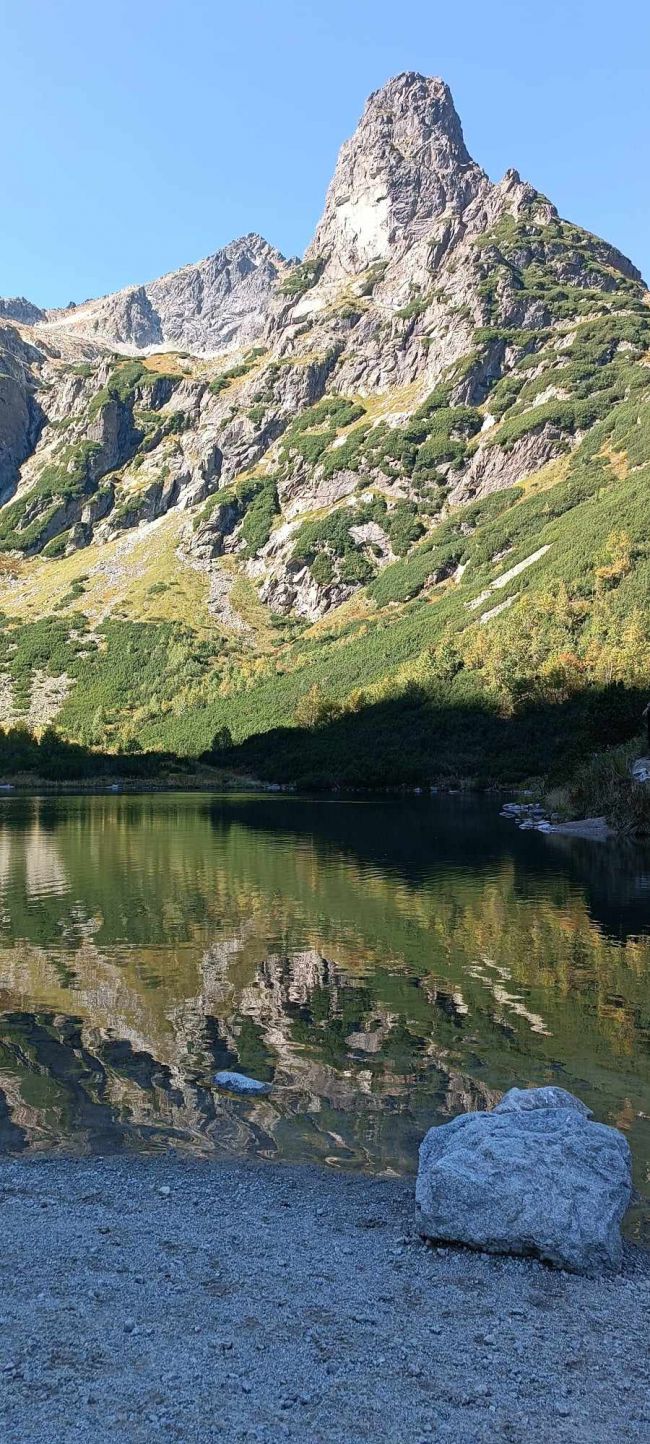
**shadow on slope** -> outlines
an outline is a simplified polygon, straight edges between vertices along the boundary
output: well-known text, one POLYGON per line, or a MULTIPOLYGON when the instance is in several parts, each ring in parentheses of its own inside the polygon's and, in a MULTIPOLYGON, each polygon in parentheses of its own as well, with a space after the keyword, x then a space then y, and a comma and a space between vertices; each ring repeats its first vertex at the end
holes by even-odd
POLYGON ((441 700, 422 689, 410 688, 404 695, 370 704, 353 713, 343 713, 312 727, 284 727, 251 736, 238 745, 217 746, 202 756, 206 762, 304 788, 416 786, 470 779, 476 784, 511 783, 539 774, 562 781, 590 752, 632 739, 638 731, 645 693, 616 683, 579 692, 561 703, 543 702, 524 705, 514 714, 506 717, 487 701, 441 700))
POLYGON ((118 752, 99 751, 62 737, 50 726, 38 737, 21 724, 0 731, 0 777, 10 778, 25 774, 55 781, 130 779, 137 781, 192 778, 198 767, 210 766, 308 790, 338 788, 400 788, 468 780, 477 786, 517 782, 536 775, 561 782, 592 752, 632 739, 638 732, 646 692, 616 683, 584 690, 561 702, 527 702, 511 715, 505 715, 488 699, 433 693, 412 685, 400 696, 368 704, 352 712, 329 707, 323 720, 312 726, 285 726, 253 734, 236 745, 218 733, 212 748, 194 758, 163 750, 118 752))

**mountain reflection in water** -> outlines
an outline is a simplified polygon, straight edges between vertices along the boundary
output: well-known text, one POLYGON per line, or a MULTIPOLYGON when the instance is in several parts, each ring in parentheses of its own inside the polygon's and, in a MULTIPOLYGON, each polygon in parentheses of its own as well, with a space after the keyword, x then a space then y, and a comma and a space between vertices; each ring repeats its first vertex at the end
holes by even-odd
MULTIPOLYGON (((647 1190, 650 1155, 650 858, 647 851, 523 833, 498 817, 498 799, 329 799, 148 795, 1 799, 0 804, 0 1149, 100 1151, 159 1147, 316 1160, 379 1171, 412 1171, 425 1128, 464 1110, 489 1106, 510 1084, 556 1082, 580 1094, 599 1118, 625 1128, 634 1151, 637 1187, 647 1190), (235 1067, 275 1084, 270 1096, 250 1102, 218 1094, 210 1078, 221 1067, 235 1067)), ((646 1230, 648 1211, 640 1206, 633 1226, 646 1230)))

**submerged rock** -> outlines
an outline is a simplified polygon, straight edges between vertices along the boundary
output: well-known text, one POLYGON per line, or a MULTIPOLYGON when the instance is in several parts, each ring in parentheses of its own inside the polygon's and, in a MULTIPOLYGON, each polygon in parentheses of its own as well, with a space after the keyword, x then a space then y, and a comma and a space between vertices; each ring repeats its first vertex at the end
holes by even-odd
POLYGON ((559 1086, 548 1086, 530 1089, 514 1087, 509 1090, 491 1112, 497 1114, 509 1112, 523 1112, 541 1108, 566 1108, 573 1109, 585 1119, 593 1118, 592 1110, 581 1100, 559 1086))
POLYGON ((631 1161, 628 1143, 620 1131, 591 1121, 587 1106, 562 1089, 550 1087, 530 1090, 511 1089, 492 1112, 466 1114, 428 1132, 421 1146, 416 1189, 416 1222, 421 1235, 434 1240, 458 1243, 493 1253, 534 1255, 561 1268, 588 1274, 619 1268, 621 1255, 620 1224, 631 1197, 631 1161))
POLYGON ((228 1070, 224 1070, 214 1074, 214 1082, 220 1087, 242 1095, 262 1095, 270 1093, 271 1085, 228 1070))

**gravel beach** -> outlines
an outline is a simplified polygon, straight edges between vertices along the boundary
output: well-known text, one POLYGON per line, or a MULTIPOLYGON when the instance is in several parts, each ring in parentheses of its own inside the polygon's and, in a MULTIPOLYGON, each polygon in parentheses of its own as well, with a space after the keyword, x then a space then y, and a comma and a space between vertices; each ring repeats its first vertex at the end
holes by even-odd
POLYGON ((597 1282, 554 1272, 539 1264, 426 1247, 413 1232, 413 1181, 364 1178, 305 1167, 120 1156, 108 1159, 3 1161, 0 1167, 0 1217, 2 1224, 2 1298, 0 1306, 0 1437, 4 1444, 60 1444, 93 1438, 95 1444, 229 1441, 322 1441, 326 1444, 481 1444, 502 1439, 517 1444, 606 1444, 650 1440, 650 1255, 627 1245, 622 1275, 597 1282))

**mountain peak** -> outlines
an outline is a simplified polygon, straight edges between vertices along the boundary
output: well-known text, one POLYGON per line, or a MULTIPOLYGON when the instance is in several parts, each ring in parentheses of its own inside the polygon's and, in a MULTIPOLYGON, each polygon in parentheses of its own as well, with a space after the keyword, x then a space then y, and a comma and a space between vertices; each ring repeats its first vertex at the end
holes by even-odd
MULTIPOLYGON (((427 77, 417 72, 400 72, 370 95, 364 108, 363 120, 370 114, 383 114, 391 119, 393 125, 404 133, 421 131, 428 133, 436 128, 451 135, 464 150, 461 122, 455 108, 451 92, 446 82, 440 77, 427 77)), ((470 158, 465 151, 466 160, 470 158)))
POLYGON ((393 247, 418 238, 445 212, 459 214, 490 184, 483 170, 473 162, 465 146, 461 124, 448 85, 441 79, 406 71, 394 77, 369 97, 356 131, 342 147, 326 200, 325 210, 308 255, 326 257, 330 280, 357 273, 373 262, 386 258, 393 247))
POLYGON ((23 324, 32 325, 43 318, 45 313, 38 307, 24 297, 0 297, 0 318, 12 320, 23 324))
POLYGON ((181 346, 199 353, 214 354, 252 345, 260 336, 277 282, 287 267, 283 256, 260 235, 253 232, 234 240, 198 263, 190 264, 143 285, 135 285, 73 308, 73 312, 57 310, 37 314, 46 331, 70 333, 129 351, 140 351, 181 346))

